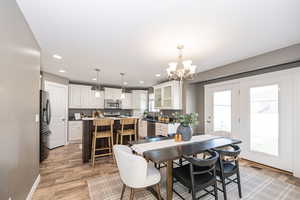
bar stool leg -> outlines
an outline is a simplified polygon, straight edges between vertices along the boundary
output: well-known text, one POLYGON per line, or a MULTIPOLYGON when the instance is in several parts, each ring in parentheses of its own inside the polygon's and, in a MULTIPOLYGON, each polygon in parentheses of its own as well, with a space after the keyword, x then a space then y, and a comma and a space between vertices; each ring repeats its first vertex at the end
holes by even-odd
POLYGON ((120 135, 121 139, 121 142, 120 142, 123 146, 123 135, 120 135))
POLYGON ((132 135, 129 135, 129 140, 131 143, 132 139, 132 135))
POLYGON ((96 147, 96 143, 97 137, 96 139, 95 134, 93 138, 92 149, 92 167, 94 167, 95 159, 96 147))
POLYGON ((117 133, 116 138, 116 144, 119 144, 119 133, 117 133))
POLYGON ((111 155, 111 137, 106 138, 108 139, 108 144, 109 152, 111 155))

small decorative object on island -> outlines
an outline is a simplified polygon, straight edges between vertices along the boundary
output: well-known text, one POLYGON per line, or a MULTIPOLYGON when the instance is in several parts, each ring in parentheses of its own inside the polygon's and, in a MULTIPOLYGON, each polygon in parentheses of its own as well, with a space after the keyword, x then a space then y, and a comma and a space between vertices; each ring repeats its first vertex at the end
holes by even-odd
POLYGON ((180 133, 176 133, 175 136, 175 142, 181 142, 182 140, 182 135, 180 133))
POLYGON ((182 138, 183 141, 187 141, 191 140, 193 134, 191 126, 193 126, 197 124, 197 119, 198 115, 197 113, 183 114, 175 113, 175 122, 180 123, 180 125, 177 129, 177 133, 181 134, 182 138))

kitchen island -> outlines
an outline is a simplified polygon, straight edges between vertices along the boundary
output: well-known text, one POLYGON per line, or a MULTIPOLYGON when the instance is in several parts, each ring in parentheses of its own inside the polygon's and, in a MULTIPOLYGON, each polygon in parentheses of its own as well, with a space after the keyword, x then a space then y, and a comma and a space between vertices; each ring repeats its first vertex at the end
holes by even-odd
MULTIPOLYGON (((94 130, 93 121, 95 118, 88 117, 86 118, 82 118, 83 127, 82 130, 82 159, 83 163, 89 162, 89 161, 91 157, 92 137, 93 132, 94 130)), ((116 133, 121 127, 120 120, 123 118, 115 117, 105 117, 114 120, 114 127, 113 125, 114 133, 114 144, 116 144, 116 133)), ((99 140, 101 141, 97 142, 97 148, 106 146, 108 145, 107 140, 99 140)), ((137 117, 133 117, 131 118, 135 118, 139 120, 137 117)), ((128 140, 124 140, 124 143, 128 142, 126 141, 128 140)), ((138 131, 137 129, 137 133, 138 135, 138 131)))

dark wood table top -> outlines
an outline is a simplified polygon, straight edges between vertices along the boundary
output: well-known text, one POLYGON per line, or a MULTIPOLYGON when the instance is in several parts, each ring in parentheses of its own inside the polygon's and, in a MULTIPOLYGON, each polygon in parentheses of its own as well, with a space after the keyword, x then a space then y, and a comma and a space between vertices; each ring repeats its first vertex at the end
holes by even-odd
MULTIPOLYGON (((187 144, 164 148, 153 150, 147 151, 143 153, 143 156, 147 159, 152 161, 156 163, 162 163, 167 161, 179 159, 180 158, 184 155, 192 155, 204 152, 204 151, 215 148, 223 147, 227 146, 231 144, 239 144, 242 142, 241 140, 228 138, 220 137, 222 138, 217 138, 204 141, 191 143, 187 144)), ((144 140, 138 143, 153 142, 161 140, 169 139, 171 138, 169 138, 153 138, 149 140, 144 140)))

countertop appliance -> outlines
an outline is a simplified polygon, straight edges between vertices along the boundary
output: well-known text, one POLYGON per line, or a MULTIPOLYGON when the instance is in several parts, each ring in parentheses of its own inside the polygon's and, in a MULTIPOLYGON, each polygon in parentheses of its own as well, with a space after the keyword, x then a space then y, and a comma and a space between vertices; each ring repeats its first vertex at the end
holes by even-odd
POLYGON ((49 150, 47 146, 48 140, 51 133, 49 126, 51 119, 51 108, 50 104, 49 93, 45 91, 41 90, 40 91, 40 162, 41 162, 47 158, 49 153, 49 150))
POLYGON ((104 101, 105 103, 104 108, 107 109, 121 109, 121 101, 119 100, 105 99, 104 101))

